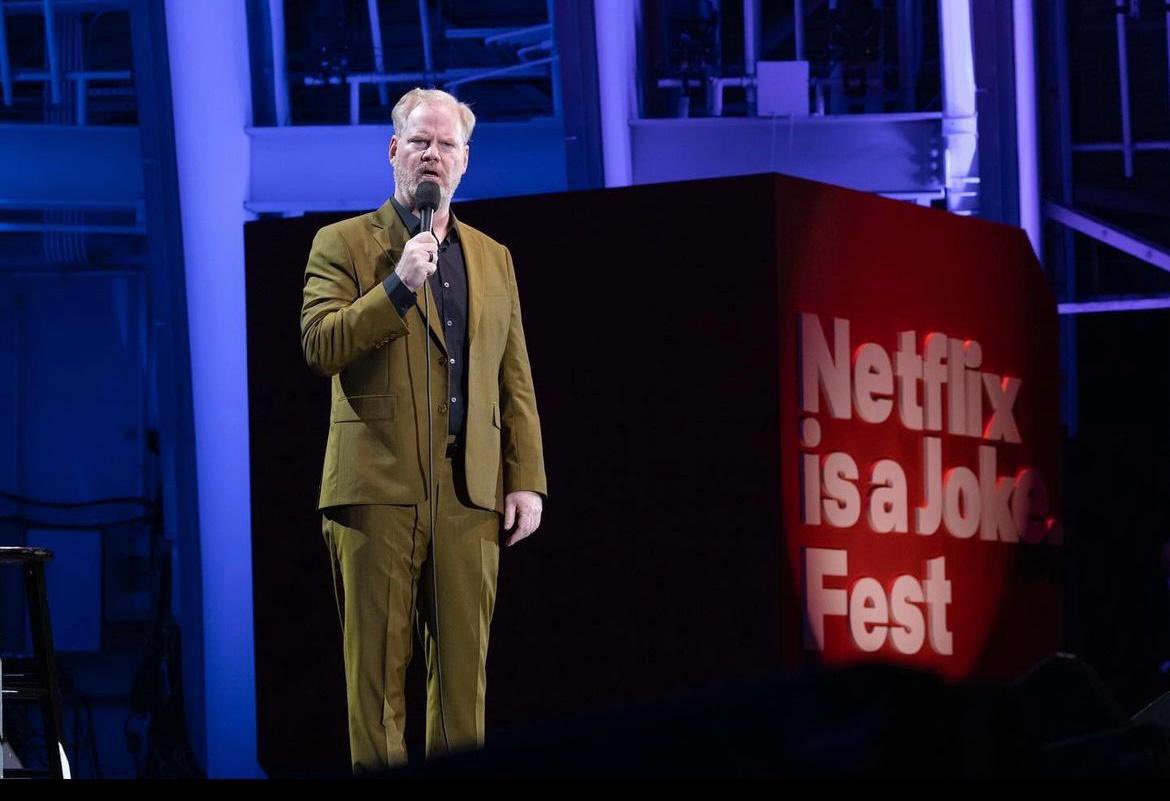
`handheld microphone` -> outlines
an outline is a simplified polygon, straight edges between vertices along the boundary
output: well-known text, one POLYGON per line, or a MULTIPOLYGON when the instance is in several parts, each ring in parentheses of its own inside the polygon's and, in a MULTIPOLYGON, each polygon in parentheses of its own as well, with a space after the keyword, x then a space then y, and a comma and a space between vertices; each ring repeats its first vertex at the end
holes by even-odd
POLYGON ((433 181, 423 181, 418 185, 415 195, 415 204, 420 214, 422 231, 431 232, 433 228, 433 215, 441 201, 441 191, 439 185, 433 181))

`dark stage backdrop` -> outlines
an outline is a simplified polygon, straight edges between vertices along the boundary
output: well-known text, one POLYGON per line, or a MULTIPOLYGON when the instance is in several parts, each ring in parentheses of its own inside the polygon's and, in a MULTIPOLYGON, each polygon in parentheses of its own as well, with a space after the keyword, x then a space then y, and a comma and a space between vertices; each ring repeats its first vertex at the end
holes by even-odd
MULTIPOLYGON (((975 419, 966 434, 940 433, 947 476, 978 468, 978 447, 993 447, 1006 482, 1026 467, 1041 469, 1057 506, 1055 307, 1021 232, 807 181, 769 175, 456 204, 459 217, 509 246, 514 257, 544 438, 550 492, 540 532, 517 547, 504 549, 488 667, 489 731, 650 699, 813 661, 801 620, 802 567, 808 548, 848 553, 849 574, 826 578, 823 588, 843 596, 863 577, 890 594, 900 573, 949 608, 953 649, 918 625, 916 652, 899 653, 888 637, 875 656, 957 678, 995 666, 1000 675, 1056 643, 1059 612, 1054 570, 1060 522, 1024 501, 1019 518, 1044 544, 1009 543, 1003 514, 991 535, 876 531, 866 513, 840 529, 800 518, 801 470, 834 450, 858 461, 860 499, 869 504, 868 472, 878 457, 897 460, 905 471, 911 520, 924 488, 923 435, 896 422, 849 419, 799 407, 800 314, 812 315, 846 373, 864 341, 893 356, 900 331, 913 330, 920 355, 930 333, 984 342, 983 371, 1023 379, 1017 410, 1023 444, 987 440, 975 419), (929 587, 927 561, 945 557, 948 601, 929 587), (834 316, 852 320, 852 344, 835 341, 834 316), (818 436, 799 439, 797 423, 815 417, 818 436)), ((315 503, 328 422, 328 384, 305 367, 298 339, 302 275, 313 234, 338 214, 249 223, 246 229, 257 698, 260 764, 273 775, 346 769, 347 755, 340 635, 315 503)), ((866 634, 837 613, 825 617, 821 656, 832 665, 872 658, 849 638, 866 634)), ((422 685, 418 658, 409 675, 408 743, 421 755, 422 685)), ((977 502, 970 480, 947 525, 956 529, 977 502)), ((969 386, 977 395, 983 380, 973 371, 969 386)))
MULTIPOLYGON (((540 531, 517 547, 502 549, 498 597, 488 662, 488 729, 600 708, 773 668, 780 657, 777 422, 778 364, 771 176, 461 203, 459 217, 509 246, 514 257, 544 439, 549 494, 540 531)), ((315 231, 345 213, 251 222, 246 231, 256 673, 260 764, 273 775, 348 766, 340 637, 316 500, 329 416, 329 384, 308 371, 299 346, 299 317, 304 266, 315 231)), ((418 751, 422 688, 418 657, 407 680, 414 686, 407 735, 418 751)))

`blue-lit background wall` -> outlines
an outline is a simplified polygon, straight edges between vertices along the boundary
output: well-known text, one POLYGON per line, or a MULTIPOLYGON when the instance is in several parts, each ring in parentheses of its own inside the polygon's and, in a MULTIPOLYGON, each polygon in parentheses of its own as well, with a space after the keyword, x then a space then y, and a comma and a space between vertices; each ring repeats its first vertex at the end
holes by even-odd
MULTIPOLYGON (((258 216, 376 208, 391 191, 389 110, 402 91, 419 84, 444 87, 472 103, 479 116, 461 198, 470 199, 778 171, 1026 227, 1044 258, 1064 311, 1064 419, 1077 430, 1076 313, 1170 306, 1167 228, 1170 121, 1167 13, 1153 4, 1003 0, 684 1, 456 0, 0 0, 0 536, 5 544, 45 544, 59 553, 50 573, 51 601, 67 684, 68 750, 76 775, 130 776, 144 771, 150 704, 142 701, 142 671, 180 667, 190 766, 214 776, 257 776, 253 677, 243 223, 258 216), (180 635, 182 650, 164 659, 145 647, 152 630, 180 635)), ((20 586, 7 572, 0 586, 1 656, 27 649, 20 586)), ((6 712, 6 733, 19 745, 21 720, 6 712)))

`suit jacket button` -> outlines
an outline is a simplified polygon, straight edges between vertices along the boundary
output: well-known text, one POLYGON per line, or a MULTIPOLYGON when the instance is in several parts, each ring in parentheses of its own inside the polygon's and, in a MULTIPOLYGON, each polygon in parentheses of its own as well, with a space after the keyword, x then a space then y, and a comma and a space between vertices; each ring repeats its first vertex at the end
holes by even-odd
POLYGON ((439 412, 442 414, 446 414, 448 410, 448 406, 446 402, 439 404, 439 412))

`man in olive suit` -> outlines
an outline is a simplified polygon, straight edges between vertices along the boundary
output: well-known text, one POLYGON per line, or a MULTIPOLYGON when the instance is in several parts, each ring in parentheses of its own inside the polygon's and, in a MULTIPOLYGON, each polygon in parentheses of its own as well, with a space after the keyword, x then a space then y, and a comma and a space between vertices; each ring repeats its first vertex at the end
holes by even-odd
POLYGON ((427 756, 482 744, 484 733, 485 662, 495 597, 501 522, 510 546, 537 530, 547 492, 540 429, 512 258, 507 248, 453 216, 448 204, 467 166, 474 114, 445 91, 414 89, 395 105, 389 155, 395 178, 394 196, 376 211, 324 227, 316 235, 306 267, 301 320, 302 347, 310 368, 332 380, 330 426, 319 501, 342 625, 351 753, 355 773, 377 770, 406 761, 404 681, 412 646, 411 621, 421 623, 428 675, 427 756), (441 201, 433 216, 433 233, 421 231, 414 195, 423 180, 439 184, 441 201), (430 346, 428 414, 427 338, 430 346), (429 523, 432 499, 436 526, 429 523))

